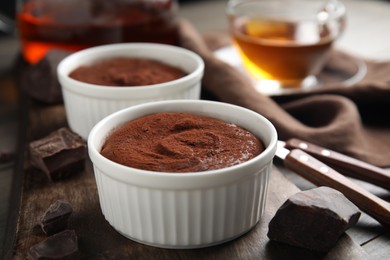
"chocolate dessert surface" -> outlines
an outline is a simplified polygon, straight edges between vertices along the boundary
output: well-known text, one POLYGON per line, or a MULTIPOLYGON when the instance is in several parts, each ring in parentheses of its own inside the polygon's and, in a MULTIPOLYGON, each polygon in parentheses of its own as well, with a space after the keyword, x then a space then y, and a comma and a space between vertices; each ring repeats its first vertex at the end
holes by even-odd
POLYGON ((262 142, 250 132, 234 124, 208 117, 187 113, 159 113, 139 118, 129 122, 114 131, 106 140, 101 150, 101 154, 114 162, 139 169, 164 172, 197 172, 224 168, 242 163, 255 157, 265 149, 262 142))
POLYGON ((72 78, 87 83, 108 86, 143 86, 157 84, 167 82, 178 79, 186 75, 184 71, 180 69, 164 63, 155 60, 143 58, 131 58, 133 57, 122 58, 118 57, 101 61, 90 65, 81 66, 72 71, 69 75, 72 78))

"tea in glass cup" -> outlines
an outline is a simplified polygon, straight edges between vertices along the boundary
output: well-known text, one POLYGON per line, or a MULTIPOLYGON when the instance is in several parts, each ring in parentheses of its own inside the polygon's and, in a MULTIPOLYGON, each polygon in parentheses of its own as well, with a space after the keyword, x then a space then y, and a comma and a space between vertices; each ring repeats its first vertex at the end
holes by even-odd
POLYGON ((176 0, 80 0, 18 0, 17 15, 18 28, 24 57, 29 63, 34 63, 41 59, 47 51, 54 48, 75 51, 94 46, 99 45, 123 42, 151 42, 178 45, 177 15, 178 5, 176 0))
POLYGON ((234 45, 239 53, 245 68, 254 79, 264 83, 264 88, 271 82, 275 83, 282 88, 302 88, 316 85, 315 75, 319 73, 325 64, 334 42, 344 30, 346 10, 344 5, 337 0, 230 0, 227 9, 230 30, 234 45))

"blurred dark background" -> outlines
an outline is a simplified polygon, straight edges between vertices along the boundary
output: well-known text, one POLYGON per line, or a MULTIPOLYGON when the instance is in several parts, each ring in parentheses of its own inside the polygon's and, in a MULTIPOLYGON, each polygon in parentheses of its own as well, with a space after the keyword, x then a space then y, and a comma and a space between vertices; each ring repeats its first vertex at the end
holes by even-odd
MULTIPOLYGON (((16 4, 15 5, 16 0, 0 0, 0 13, 2 13, 10 17, 14 17, 15 12, 15 8, 16 4)), ((191 2, 198 1, 207 1, 205 0, 178 0, 179 3, 191 2)))
POLYGON ((10 17, 14 17, 16 4, 14 3, 17 1, 13 0, 1 0, 0 3, 0 13, 1 13, 10 17))
MULTIPOLYGON (((6 24, 11 23, 13 23, 13 19, 15 18, 16 6, 16 1, 18 0, 0 0, 0 36, 8 34, 6 27, 6 24)), ((180 4, 184 4, 187 2, 204 1, 208 1, 206 0, 178 0, 179 5, 180 4)), ((106 0, 109 1, 111 0, 106 0)))
MULTIPOLYGON (((14 18, 15 14, 16 0, 0 0, 0 14, 3 14, 9 17, 14 18)), ((178 0, 179 3, 191 2, 198 1, 206 1, 204 0, 178 0)), ((109 1, 111 0, 107 0, 109 1)))
POLYGON ((11 33, 9 26, 10 22, 12 24, 15 16, 16 4, 16 0, 0 0, 0 36, 6 35, 10 33, 11 33))

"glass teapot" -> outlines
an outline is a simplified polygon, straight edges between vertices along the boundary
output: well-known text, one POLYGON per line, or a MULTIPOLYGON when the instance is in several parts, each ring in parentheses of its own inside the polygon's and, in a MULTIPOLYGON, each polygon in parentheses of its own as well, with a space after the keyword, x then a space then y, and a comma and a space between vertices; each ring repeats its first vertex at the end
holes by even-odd
POLYGON ((40 60, 49 49, 55 48, 74 51, 93 46, 121 42, 152 42, 170 44, 178 44, 177 20, 176 18, 178 6, 177 1, 173 0, 60 0, 19 0, 17 7, 17 25, 22 47, 23 56, 29 63, 34 63, 40 60))

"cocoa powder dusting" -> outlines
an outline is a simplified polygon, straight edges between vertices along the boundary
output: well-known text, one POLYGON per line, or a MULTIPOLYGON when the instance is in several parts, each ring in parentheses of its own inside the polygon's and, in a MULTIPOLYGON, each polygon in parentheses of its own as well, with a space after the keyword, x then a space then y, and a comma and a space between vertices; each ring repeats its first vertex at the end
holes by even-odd
POLYGON ((251 159, 259 154, 264 150, 264 146, 258 138, 251 133, 234 124, 228 123, 212 118, 193 114, 171 112, 173 113, 159 113, 142 117, 127 123, 113 132, 107 139, 101 150, 101 154, 111 160, 124 165, 145 170, 165 172, 197 172, 223 168, 239 164, 251 159))
POLYGON ((86 83, 109 86, 143 86, 167 82, 178 79, 185 76, 186 74, 183 70, 154 60, 138 58, 114 58, 93 64, 89 66, 82 66, 76 69, 69 74, 69 77, 86 83))

